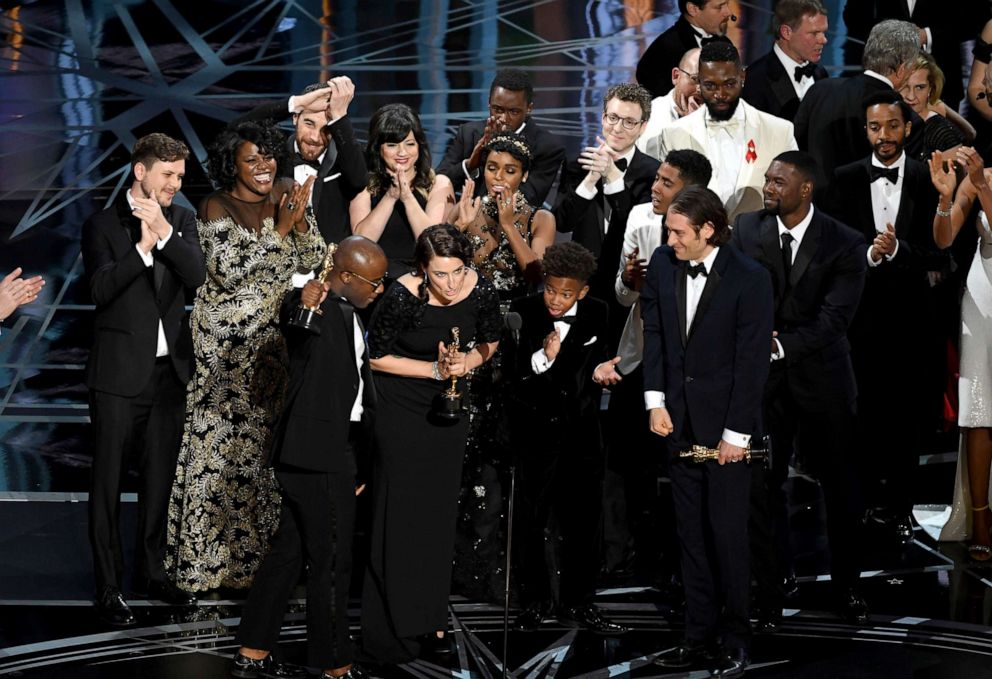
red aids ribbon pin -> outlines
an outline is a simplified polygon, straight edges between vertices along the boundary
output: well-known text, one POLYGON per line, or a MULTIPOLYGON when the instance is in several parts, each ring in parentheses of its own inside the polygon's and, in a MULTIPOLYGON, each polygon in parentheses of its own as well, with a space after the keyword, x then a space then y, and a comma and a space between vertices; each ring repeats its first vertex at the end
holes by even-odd
POLYGON ((753 163, 757 160, 757 156, 755 144, 753 138, 747 142, 747 151, 745 155, 745 159, 747 163, 753 163))

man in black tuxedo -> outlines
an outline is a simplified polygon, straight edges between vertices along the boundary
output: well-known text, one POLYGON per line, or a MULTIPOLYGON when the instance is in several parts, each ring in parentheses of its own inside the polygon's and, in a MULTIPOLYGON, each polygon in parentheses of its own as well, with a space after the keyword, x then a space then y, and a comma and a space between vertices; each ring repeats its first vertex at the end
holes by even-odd
POLYGON ((740 677, 749 662, 750 633, 749 610, 748 509, 751 470, 744 458, 752 436, 761 433, 761 395, 770 370, 766 352, 772 331, 773 303, 771 277, 760 265, 727 245, 731 237, 725 208, 717 194, 703 187, 688 187, 675 197, 667 212, 668 245, 656 249, 642 284, 641 299, 644 328, 644 402, 650 414, 650 430, 666 439, 686 598, 684 643, 672 652, 659 657, 657 662, 665 667, 684 668, 701 659, 708 646, 722 645, 722 655, 710 669, 712 676, 740 677), (700 463, 679 456, 696 445, 719 449, 719 459, 700 463))
POLYGON ((627 629, 605 618, 593 603, 599 552, 596 545, 604 460, 598 416, 601 388, 592 380, 594 368, 606 358, 607 306, 601 301, 590 297, 587 282, 595 267, 595 260, 585 248, 571 241, 550 246, 543 256, 545 291, 512 301, 511 311, 519 314, 522 324, 510 343, 512 376, 507 405, 512 436, 518 455, 520 509, 515 526, 520 536, 516 548, 521 600, 525 608, 514 625, 523 632, 538 628, 545 616, 555 612, 559 620, 569 625, 586 627, 600 634, 621 634, 627 629), (555 548, 547 545, 547 533, 557 524, 561 543, 559 559, 549 558, 555 548), (559 583, 556 594, 552 579, 559 583))
POLYGON ((625 309, 616 302, 613 288, 620 261, 627 219, 632 206, 650 201, 651 187, 660 163, 637 149, 635 143, 651 113, 651 94, 644 88, 630 82, 609 87, 604 97, 602 121, 602 137, 597 137, 597 146, 586 148, 566 165, 555 211, 557 231, 572 234, 572 240, 584 246, 597 258, 597 269, 589 283, 593 296, 608 302, 610 309, 610 327, 608 342, 611 350, 617 346, 625 318, 625 309))
POLYGON ((360 679, 369 675, 353 662, 347 610, 351 573, 351 554, 355 512, 357 457, 368 438, 374 398, 363 329, 355 310, 365 308, 381 294, 388 260, 376 243, 357 235, 342 240, 333 257, 334 267, 327 282, 312 281, 285 296, 281 316, 290 356, 290 378, 284 412, 274 431, 272 460, 282 492, 281 519, 269 552, 258 569, 244 611, 238 634, 240 648, 233 661, 232 674, 239 677, 270 676, 294 676, 292 667, 276 661, 271 652, 276 648, 287 602, 305 564, 307 572, 307 665, 324 669, 324 676, 360 679), (322 315, 311 316, 316 327, 310 331, 289 322, 301 304, 322 309, 322 315))
POLYGON ((463 123, 456 131, 436 171, 450 179, 456 192, 460 192, 467 178, 475 180, 476 195, 481 197, 486 193, 485 182, 479 180, 487 155, 485 146, 496 132, 509 131, 523 135, 532 151, 532 160, 527 179, 520 187, 530 204, 539 207, 543 205, 565 160, 565 150, 561 141, 531 118, 533 107, 533 88, 529 75, 517 69, 499 70, 491 84, 489 96, 489 116, 486 120, 463 123))
POLYGON ((132 154, 133 183, 114 204, 90 217, 82 228, 82 254, 91 296, 96 307, 94 340, 86 368, 94 446, 89 505, 89 527, 97 589, 97 610, 104 622, 126 626, 136 621, 122 594, 123 556, 119 532, 119 494, 122 471, 129 454, 136 451, 140 461, 138 532, 133 590, 180 606, 195 603, 196 599, 167 580, 164 565, 167 508, 183 429, 186 384, 192 371, 192 343, 185 307, 186 293, 204 283, 206 272, 193 212, 172 203, 181 186, 189 151, 185 144, 157 132, 138 139, 132 154))
POLYGON ((830 214, 861 232, 868 249, 866 286, 849 334, 851 351, 858 387, 858 458, 865 466, 873 489, 866 492, 873 520, 891 528, 900 541, 912 540, 912 479, 927 416, 935 414, 938 374, 932 364, 939 364, 940 346, 933 328, 938 326, 927 272, 941 264, 933 238, 933 211, 938 199, 926 166, 908 156, 903 149, 910 128, 910 109, 896 92, 880 92, 866 100, 867 137, 874 151, 871 156, 836 169, 831 188, 835 195, 830 214))
POLYGON ((864 73, 848 78, 829 78, 816 82, 803 97, 794 120, 796 140, 799 148, 816 158, 822 173, 818 179, 817 202, 825 200, 827 181, 837 167, 864 158, 871 150, 864 135, 864 111, 863 102, 866 97, 880 91, 893 90, 898 91, 911 74, 910 62, 916 58, 919 50, 918 35, 915 27, 907 22, 891 20, 875 25, 868 38, 863 59, 864 73))
POLYGON ((796 441, 807 467, 821 483, 826 508, 832 577, 843 613, 854 622, 867 621, 867 607, 857 590, 860 517, 857 487, 860 470, 852 453, 857 393, 847 334, 865 284, 866 249, 862 235, 813 207, 812 200, 817 164, 810 155, 794 150, 778 155, 766 172, 764 210, 739 216, 733 230, 733 245, 765 266, 772 275, 775 298, 775 321, 771 347, 771 371, 764 397, 765 426, 771 437, 773 458, 770 470, 756 470, 752 492, 752 560, 757 589, 755 600, 760 629, 771 632, 780 620, 783 593, 781 585, 787 570, 788 525, 783 487, 796 441))
POLYGON ((348 209, 351 200, 366 187, 367 173, 363 146, 356 140, 348 108, 356 92, 350 77, 338 76, 325 83, 318 83, 308 86, 301 95, 290 96, 288 100, 265 104, 240 117, 237 121, 269 119, 280 120, 291 114, 295 130, 287 139, 286 157, 290 159, 287 166, 278 168, 279 175, 292 178, 302 187, 311 176, 316 176, 309 201, 325 242, 338 242, 352 234, 348 209))
POLYGON ((975 38, 989 17, 989 2, 969 1, 949 3, 943 0, 847 0, 842 15, 848 32, 848 39, 844 46, 845 64, 860 64, 865 41, 873 26, 886 19, 897 19, 913 24, 917 32, 917 48, 930 52, 947 78, 941 99, 955 111, 963 97, 961 43, 975 38))
POLYGON ((793 122, 801 100, 814 82, 828 77, 826 70, 819 64, 827 38, 828 22, 827 11, 820 0, 779 0, 773 13, 772 27, 776 40, 771 51, 748 66, 742 96, 751 105, 768 113, 793 122))
POLYGON ((678 7, 681 14, 678 20, 652 42, 641 57, 636 68, 636 81, 647 89, 654 98, 669 93, 673 86, 670 76, 673 69, 678 67, 683 55, 689 50, 714 41, 730 42, 726 35, 729 22, 733 17, 728 0, 678 0, 678 7))

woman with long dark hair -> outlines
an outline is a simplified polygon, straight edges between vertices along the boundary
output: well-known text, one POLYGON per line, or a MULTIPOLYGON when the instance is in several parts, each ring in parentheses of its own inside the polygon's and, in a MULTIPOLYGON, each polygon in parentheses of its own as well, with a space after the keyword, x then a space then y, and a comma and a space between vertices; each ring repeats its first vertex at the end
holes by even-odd
POLYGON ((414 257, 416 272, 402 275, 383 296, 369 326, 368 349, 378 397, 374 432, 376 453, 372 474, 373 514, 370 561, 363 592, 362 621, 364 651, 379 662, 404 662, 416 657, 424 640, 434 644, 447 628, 447 607, 463 453, 469 421, 464 415, 454 421, 437 417, 432 411, 433 402, 451 383, 449 377, 462 377, 491 358, 502 330, 498 296, 490 283, 471 268, 471 248, 465 236, 449 224, 427 227, 417 239, 414 257), (452 345, 453 328, 458 328, 459 346, 452 345))
POLYGON ((244 122, 222 131, 209 151, 208 169, 219 189, 202 200, 198 215, 198 232, 207 267, 207 280, 198 290, 190 319, 196 368, 187 390, 187 418, 169 507, 166 566, 178 586, 186 591, 203 591, 221 587, 248 588, 279 519, 279 493, 272 471, 265 465, 273 425, 281 408, 287 377, 286 348, 275 318, 283 297, 292 287, 292 274, 318 266, 326 249, 311 212, 306 209, 312 178, 303 186, 277 177, 278 157, 285 143, 279 130, 257 122, 244 122))
POLYGON ((425 132, 416 113, 406 104, 388 104, 375 112, 370 120, 367 153, 369 180, 366 189, 351 201, 350 216, 353 234, 364 236, 379 243, 389 259, 389 277, 396 278, 413 269, 413 250, 418 237, 429 226, 442 222, 448 206, 455 201, 450 179, 442 175, 437 176, 431 168, 431 158, 425 132))

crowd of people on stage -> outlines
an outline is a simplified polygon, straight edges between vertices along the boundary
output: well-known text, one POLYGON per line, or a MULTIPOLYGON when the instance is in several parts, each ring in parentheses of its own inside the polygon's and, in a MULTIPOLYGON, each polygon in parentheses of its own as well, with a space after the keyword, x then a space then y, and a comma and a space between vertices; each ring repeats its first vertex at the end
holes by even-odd
MULTIPOLYGON (((784 487, 791 463, 820 481, 826 506, 831 576, 839 612, 856 624, 869 620, 859 582, 866 524, 905 542, 913 538, 912 493, 920 439, 939 426, 945 400, 955 405, 962 441, 953 510, 944 538, 969 541, 970 559, 992 558, 989 486, 992 437, 992 176, 982 160, 992 121, 992 15, 977 1, 967 18, 932 1, 848 2, 843 13, 863 70, 851 77, 830 77, 819 64, 830 28, 821 0, 778 0, 773 13, 774 49, 747 67, 728 36, 729 0, 679 0, 680 19, 649 46, 637 67, 637 83, 616 83, 604 92, 600 134, 574 158, 533 116, 536 95, 527 72, 501 69, 489 89, 489 117, 461 125, 436 164, 419 117, 407 104, 388 103, 373 113, 363 147, 348 117, 356 86, 342 75, 230 122, 209 148, 207 167, 216 189, 192 211, 175 204, 190 153, 185 143, 155 132, 134 144, 128 190, 82 226, 82 255, 96 314, 87 374, 94 447, 89 523, 100 618, 118 626, 136 622, 125 597, 119 499, 122 470, 133 453, 140 466, 138 538, 131 592, 177 605, 194 605, 199 594, 225 588, 248 590, 232 675, 303 676, 275 655, 287 598, 307 573, 307 663, 330 677, 367 677, 361 663, 403 663, 424 654, 449 652, 447 603, 453 580, 484 598, 503 600, 505 533, 511 534, 517 630, 535 630, 550 618, 605 635, 627 631, 593 603, 598 576, 627 572, 636 555, 683 586, 685 641, 655 661, 668 668, 706 668, 715 676, 740 676, 750 661, 751 632, 774 633, 796 584, 784 487), (359 641, 350 639, 347 611, 357 497, 371 494, 359 641), (961 42, 976 39, 969 87, 961 83, 961 42), (947 346, 960 347, 960 384, 948 390, 947 346), (670 509, 658 512, 658 473, 670 479, 670 509), (516 488, 514 526, 504 525, 511 477, 516 488), (966 120, 957 111, 966 94, 974 114, 966 120), (288 136, 273 125, 286 117, 294 128, 288 136)), ((44 281, 15 270, 0 282, 0 320, 36 298, 44 281)))

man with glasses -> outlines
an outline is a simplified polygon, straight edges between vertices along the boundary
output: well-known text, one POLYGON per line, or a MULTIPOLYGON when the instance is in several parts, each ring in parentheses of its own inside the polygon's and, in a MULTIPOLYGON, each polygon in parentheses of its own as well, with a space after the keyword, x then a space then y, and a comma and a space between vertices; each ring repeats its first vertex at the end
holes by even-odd
POLYGON ((708 187, 720 196, 732 220, 739 214, 761 210, 764 173, 772 159, 780 153, 797 148, 792 123, 758 110, 740 98, 745 77, 737 49, 731 44, 714 42, 703 47, 700 56, 699 70, 700 92, 705 106, 664 129, 657 140, 662 159, 673 149, 693 149, 713 160, 714 172, 708 187))
POLYGON ((290 378, 284 413, 274 432, 272 461, 282 492, 280 524, 267 555, 258 570, 244 611, 237 639, 240 646, 230 672, 237 677, 304 677, 303 669, 280 663, 271 655, 277 646, 286 604, 305 563, 307 570, 307 665, 325 670, 322 676, 361 679, 369 675, 355 663, 349 633, 348 600, 351 578, 351 549, 355 511, 355 497, 362 489, 356 459, 368 443, 374 396, 362 325, 356 312, 367 307, 381 294, 388 261, 379 245, 358 235, 343 239, 333 256, 334 268, 327 282, 309 281, 303 289, 288 293, 281 314, 290 356, 290 378), (319 334, 285 323, 300 304, 319 307, 323 314, 315 317, 319 334))
POLYGON ((729 0, 678 0, 678 6, 681 16, 670 28, 658 36, 645 51, 637 65, 636 72, 637 81, 651 92, 654 97, 661 96, 669 92, 674 84, 669 81, 668 74, 677 66, 687 50, 701 47, 712 42, 732 43, 726 35, 730 20, 736 20, 731 11, 729 0))
POLYGON ((489 116, 486 120, 464 123, 456 131, 436 172, 449 177, 456 192, 460 192, 467 178, 475 180, 476 194, 482 196, 485 192, 485 182, 479 179, 485 160, 485 146, 496 132, 510 131, 524 136, 533 153, 533 158, 527 179, 520 187, 530 204, 539 207, 543 205, 565 159, 565 151, 561 141, 530 118, 533 107, 533 87, 527 74, 518 70, 506 69, 498 72, 490 87, 489 104, 489 116))
POLYGON ((614 281, 618 269, 627 219, 632 206, 649 201, 651 197, 651 187, 660 162, 638 150, 635 144, 651 114, 651 95, 644 87, 631 83, 622 83, 609 88, 605 94, 602 116, 602 136, 597 136, 596 145, 587 147, 566 165, 555 211, 557 231, 572 234, 572 239, 590 250, 597 257, 598 267, 590 282, 591 295, 610 303, 610 335, 608 345, 612 351, 617 345, 626 314, 616 301, 613 292, 614 281))
POLYGON ((694 48, 687 51, 677 67, 671 73, 673 89, 665 95, 653 99, 651 105, 651 114, 643 132, 636 143, 638 149, 660 161, 659 150, 654 142, 662 130, 673 122, 698 109, 700 105, 698 73, 699 48, 694 48))
POLYGON ((767 113, 792 121, 795 117, 800 102, 814 82, 828 77, 827 71, 819 64, 827 38, 828 22, 827 11, 820 0, 780 0, 775 7, 771 26, 776 39, 771 52, 751 64, 747 70, 747 79, 742 96, 750 104, 767 113))

